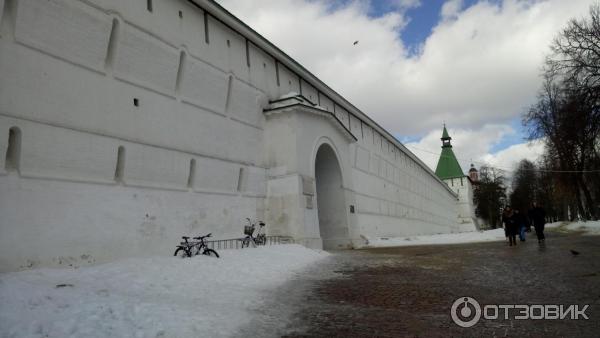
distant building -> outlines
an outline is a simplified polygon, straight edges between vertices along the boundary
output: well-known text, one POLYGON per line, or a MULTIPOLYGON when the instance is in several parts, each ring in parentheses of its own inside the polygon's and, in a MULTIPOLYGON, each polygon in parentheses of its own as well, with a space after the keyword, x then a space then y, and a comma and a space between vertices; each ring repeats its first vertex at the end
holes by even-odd
POLYGON ((457 193, 459 199, 458 204, 458 222, 462 231, 471 231, 479 227, 478 226, 473 200, 473 183, 478 180, 478 173, 472 164, 468 177, 465 175, 453 151, 451 143, 451 138, 444 124, 442 139, 442 151, 435 171, 436 175, 446 183, 451 189, 457 193))
POLYGON ((471 179, 472 183, 475 183, 479 181, 478 172, 478 171, 471 162, 471 167, 469 171, 469 178, 471 179))

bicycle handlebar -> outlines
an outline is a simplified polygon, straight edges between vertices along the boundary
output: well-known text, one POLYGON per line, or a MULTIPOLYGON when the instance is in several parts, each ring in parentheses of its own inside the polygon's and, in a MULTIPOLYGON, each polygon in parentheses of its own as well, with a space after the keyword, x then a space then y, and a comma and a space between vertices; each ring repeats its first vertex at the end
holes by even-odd
POLYGON ((210 233, 204 236, 193 237, 193 239, 200 240, 204 239, 205 238, 211 237, 212 233, 210 233))

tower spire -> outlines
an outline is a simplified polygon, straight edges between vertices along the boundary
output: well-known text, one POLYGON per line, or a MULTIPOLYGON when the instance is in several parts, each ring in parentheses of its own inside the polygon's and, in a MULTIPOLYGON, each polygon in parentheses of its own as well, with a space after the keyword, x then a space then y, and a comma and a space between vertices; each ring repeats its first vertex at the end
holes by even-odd
POLYGON ((451 148, 451 142, 450 142, 452 138, 449 135, 448 131, 447 131, 445 123, 444 124, 443 129, 443 133, 441 138, 442 142, 442 148, 448 147, 451 148))
POLYGON ((439 178, 444 179, 460 177, 465 176, 458 162, 452 149, 451 140, 452 139, 449 134, 444 123, 443 127, 443 131, 441 139, 442 143, 442 152, 438 161, 435 173, 439 178))

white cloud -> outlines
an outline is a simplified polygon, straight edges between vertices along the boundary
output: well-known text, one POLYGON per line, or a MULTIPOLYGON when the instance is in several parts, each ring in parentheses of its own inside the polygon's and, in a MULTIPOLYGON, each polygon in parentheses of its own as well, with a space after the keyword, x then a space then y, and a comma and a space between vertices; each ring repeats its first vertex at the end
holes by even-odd
MULTIPOLYGON (((452 138, 451 143, 455 154, 465 174, 473 162, 477 168, 485 164, 505 170, 510 177, 510 171, 514 170, 519 161, 523 159, 528 159, 534 162, 540 157, 544 149, 543 142, 538 141, 518 143, 494 153, 491 152, 495 144, 504 138, 517 137, 515 130, 509 126, 500 124, 496 125, 486 125, 478 129, 447 129, 452 138)), ((441 150, 441 139, 442 130, 438 129, 429 133, 419 141, 406 143, 407 147, 427 164, 431 169, 435 170, 441 150)))
POLYGON ((516 144, 509 147, 494 154, 487 154, 482 157, 483 162, 496 167, 510 171, 515 170, 519 162, 524 159, 527 159, 535 163, 540 158, 544 151, 545 144, 541 141, 538 141, 516 144))
POLYGON ((443 4, 440 15, 443 21, 444 20, 448 20, 457 18, 458 15, 463 7, 464 1, 462 0, 448 0, 443 4))
MULTIPOLYGON (((455 13, 455 20, 440 22, 420 49, 422 53, 416 56, 409 55, 399 36, 399 32, 407 21, 402 11, 392 12, 378 18, 368 17, 370 2, 355 0, 331 9, 331 2, 327 0, 219 0, 223 5, 298 61, 393 133, 410 134, 421 134, 439 126, 442 119, 464 128, 477 128, 484 124, 504 122, 517 115, 532 102, 540 83, 539 74, 544 55, 551 40, 569 18, 584 15, 593 0, 557 0, 539 1, 505 0, 499 4, 483 1, 463 10, 452 1, 444 6, 447 13, 455 13), (351 43, 356 40, 361 42, 355 46, 351 43)), ((414 1, 390 1, 407 5, 419 5, 414 1)))
MULTIPOLYGON (((497 124, 499 125, 487 125, 476 130, 472 129, 462 129, 448 128, 448 132, 452 138, 451 143, 455 154, 463 170, 467 171, 473 161, 478 163, 482 160, 482 156, 489 154, 493 145, 505 136, 515 135, 515 131, 510 126, 497 124)), ((434 170, 437 164, 441 150, 441 140, 442 130, 438 129, 430 132, 418 142, 405 143, 405 145, 425 162, 428 166, 434 170)))
MULTIPOLYGON (((394 135, 427 135, 414 146, 440 153, 440 126, 443 120, 451 127, 455 150, 465 171, 471 160, 480 161, 486 160, 497 166, 510 167, 522 157, 534 158, 541 147, 527 148, 523 143, 493 154, 489 151, 501 138, 514 132, 507 122, 519 116, 534 99, 540 84, 540 69, 552 39, 570 18, 585 16, 593 0, 525 0, 481 1, 465 9, 463 1, 448 0, 440 13, 441 20, 420 48, 418 56, 410 53, 398 36, 409 20, 405 14, 406 9, 421 5, 419 0, 389 0, 390 7, 397 9, 380 17, 369 17, 372 0, 352 0, 333 7, 331 0, 217 0, 225 7, 299 62, 394 135), (355 39, 361 42, 354 46, 355 39)), ((434 168, 438 158, 415 150, 416 154, 434 168)))
POLYGON ((392 3, 394 5, 398 8, 400 9, 404 9, 413 8, 421 6, 421 1, 419 0, 393 0, 392 3))

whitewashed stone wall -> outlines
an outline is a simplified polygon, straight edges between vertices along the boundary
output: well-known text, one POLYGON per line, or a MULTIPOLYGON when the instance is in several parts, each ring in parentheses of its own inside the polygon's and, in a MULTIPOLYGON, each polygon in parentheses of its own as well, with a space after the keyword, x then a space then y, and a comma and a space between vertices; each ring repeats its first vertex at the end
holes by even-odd
POLYGON ((473 184, 467 176, 449 179, 444 180, 449 187, 457 194, 459 199, 457 205, 458 212, 457 217, 457 221, 461 231, 473 231, 479 228, 479 221, 475 213, 475 207, 473 201, 473 184))
MULTIPOLYGON (((11 270, 41 265, 88 264, 131 255, 170 254, 180 235, 211 232, 218 238, 239 237, 244 218, 283 217, 280 206, 290 202, 268 197, 288 180, 314 176, 314 168, 291 171, 275 165, 266 150, 277 141, 277 132, 266 132, 263 110, 273 100, 294 91, 333 113, 358 141, 340 146, 348 208, 353 205, 356 213, 348 213, 351 241, 359 247, 362 236, 376 237, 456 231, 456 196, 435 175, 380 127, 296 63, 210 1, 159 0, 0 0, 0 154, 6 154, 10 128, 19 128, 21 137, 19 170, 6 171, 5 156, 0 156, 0 270, 11 270), (116 177, 119 148, 123 149, 122 177, 116 177)), ((275 228, 283 234, 318 240, 318 231, 296 232, 296 219, 288 217, 275 228)), ((314 164, 314 146, 318 140, 305 139, 301 156, 289 161, 314 164)), ((332 127, 319 129, 325 134, 333 134, 332 127)), ((314 219, 316 210, 301 216, 314 219)))

